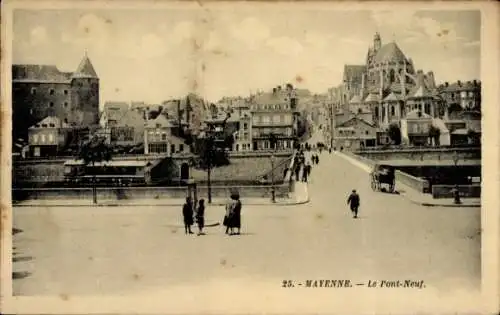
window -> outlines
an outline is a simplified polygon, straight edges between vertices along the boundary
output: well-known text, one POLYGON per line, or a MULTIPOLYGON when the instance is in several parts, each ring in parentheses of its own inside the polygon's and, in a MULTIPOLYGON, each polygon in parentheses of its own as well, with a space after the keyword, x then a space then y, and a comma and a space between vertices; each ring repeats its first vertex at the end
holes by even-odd
POLYGON ((264 123, 269 123, 270 121, 270 117, 268 115, 264 115, 263 117, 262 115, 262 119, 264 123))
POLYGON ((37 91, 36 88, 32 88, 31 90, 31 94, 34 95, 36 95, 37 91))
POLYGON ((161 135, 161 139, 162 141, 166 141, 167 140, 167 136, 165 132, 164 131, 161 135))
POLYGON ((68 95, 68 90, 64 90, 64 95, 68 95))
POLYGON ((49 93, 50 95, 54 95, 55 91, 54 89, 49 89, 49 93))
POLYGON ((393 104, 391 107, 391 116, 395 116, 395 108, 393 104))
POLYGON ((34 134, 32 140, 33 138, 33 143, 35 143, 35 145, 38 141, 38 135, 36 134, 34 134))
POLYGON ((182 152, 184 151, 184 144, 179 144, 179 151, 182 152))
POLYGON ((47 128, 47 124, 42 124, 42 126, 41 124, 42 128, 47 128))
POLYGON ((236 151, 239 151, 239 144, 236 144, 236 151))
POLYGON ((48 137, 48 141, 49 143, 53 143, 54 141, 54 135, 53 134, 49 134, 48 137))
POLYGON ((54 103, 52 102, 50 102, 49 106, 52 107, 54 107, 54 103))
POLYGON ((68 102, 64 102, 64 107, 66 108, 68 106, 68 102))
POLYGON ((248 127, 248 124, 246 123, 243 124, 243 128, 245 131, 248 127))
POLYGON ((365 135, 368 135, 369 133, 369 131, 367 129, 365 132, 365 135))
POLYGON ((54 123, 50 123, 49 126, 53 128, 55 127, 55 124, 54 123))
POLYGON ((171 153, 175 153, 175 144, 171 144, 170 149, 171 153))
POLYGON ((46 142, 46 137, 43 133, 41 136, 41 142, 44 143, 46 142))
POLYGON ((279 104, 277 104, 276 107, 277 110, 280 110, 281 109, 279 104))
POLYGON ((279 121, 282 123, 286 122, 285 121, 285 116, 284 115, 280 115, 279 117, 279 121))

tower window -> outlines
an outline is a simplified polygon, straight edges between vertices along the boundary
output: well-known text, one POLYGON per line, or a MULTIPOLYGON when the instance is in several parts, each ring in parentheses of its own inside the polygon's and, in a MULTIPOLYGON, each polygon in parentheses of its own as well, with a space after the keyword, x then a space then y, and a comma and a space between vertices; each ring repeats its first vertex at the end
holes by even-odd
POLYGON ((50 107, 54 107, 54 103, 52 102, 50 102, 49 105, 50 107))
POLYGON ((49 92, 50 95, 54 95, 55 91, 54 89, 50 89, 49 92))

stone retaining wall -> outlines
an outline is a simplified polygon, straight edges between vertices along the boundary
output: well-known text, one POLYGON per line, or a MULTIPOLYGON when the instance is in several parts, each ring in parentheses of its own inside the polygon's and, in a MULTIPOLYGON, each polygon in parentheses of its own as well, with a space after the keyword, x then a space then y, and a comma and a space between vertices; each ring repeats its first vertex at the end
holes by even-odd
MULTIPOLYGON (((460 198, 481 198, 481 185, 475 184, 477 185, 458 185, 458 189, 460 193, 460 198)), ((448 198, 454 198, 452 190, 454 189, 455 185, 432 185, 432 194, 433 198, 437 199, 448 198)))
MULTIPOLYGON (((100 186, 97 190, 97 198, 107 200, 138 199, 173 199, 186 198, 188 191, 187 187, 117 187, 109 188, 100 186)), ((68 200, 85 199, 92 199, 92 188, 26 188, 24 189, 13 189, 12 196, 14 201, 25 200, 37 200, 64 199, 68 200)), ((211 186, 212 198, 229 198, 232 189, 237 189, 242 199, 247 198, 271 198, 272 186, 211 186)), ((275 185, 275 194, 277 198, 289 198, 290 184, 275 185)), ((197 186, 199 198, 207 198, 208 194, 208 186, 197 186)))

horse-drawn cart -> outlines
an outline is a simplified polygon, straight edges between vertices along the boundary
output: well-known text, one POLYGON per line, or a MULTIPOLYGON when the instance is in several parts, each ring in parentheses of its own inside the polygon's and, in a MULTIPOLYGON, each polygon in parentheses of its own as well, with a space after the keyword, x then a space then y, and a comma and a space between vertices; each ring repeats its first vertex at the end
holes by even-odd
POLYGON ((374 191, 381 191, 381 184, 387 184, 390 192, 394 192, 395 186, 395 170, 393 166, 380 164, 376 164, 370 173, 371 187, 374 191))

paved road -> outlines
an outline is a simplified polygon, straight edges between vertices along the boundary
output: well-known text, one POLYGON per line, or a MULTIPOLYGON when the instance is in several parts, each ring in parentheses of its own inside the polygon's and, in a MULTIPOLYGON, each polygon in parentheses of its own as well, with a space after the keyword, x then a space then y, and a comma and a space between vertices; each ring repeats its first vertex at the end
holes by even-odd
MULTIPOLYGON (((480 209, 460 208, 419 207, 400 196, 372 192, 369 186, 368 175, 339 156, 325 152, 320 156, 320 165, 313 167, 310 191, 311 202, 300 206, 259 207, 248 206, 243 209, 244 235, 228 237, 224 235, 221 227, 208 228, 205 236, 185 235, 180 227, 180 209, 152 207, 68 208, 14 208, 14 225, 24 231, 14 236, 15 255, 21 260, 14 263, 14 271, 32 273, 26 278, 14 280, 14 294, 26 295, 55 294, 79 295, 84 294, 129 294, 159 292, 168 288, 182 287, 233 280, 248 284, 263 281, 278 288, 284 278, 299 281, 312 278, 347 279, 357 282, 372 279, 424 279, 428 287, 443 288, 449 292, 461 287, 468 288, 478 286, 480 279, 480 209), (346 196, 353 187, 360 192, 362 200, 360 219, 352 219, 346 205, 346 196)), ((207 209, 207 221, 218 221, 223 215, 222 206, 207 209)))

